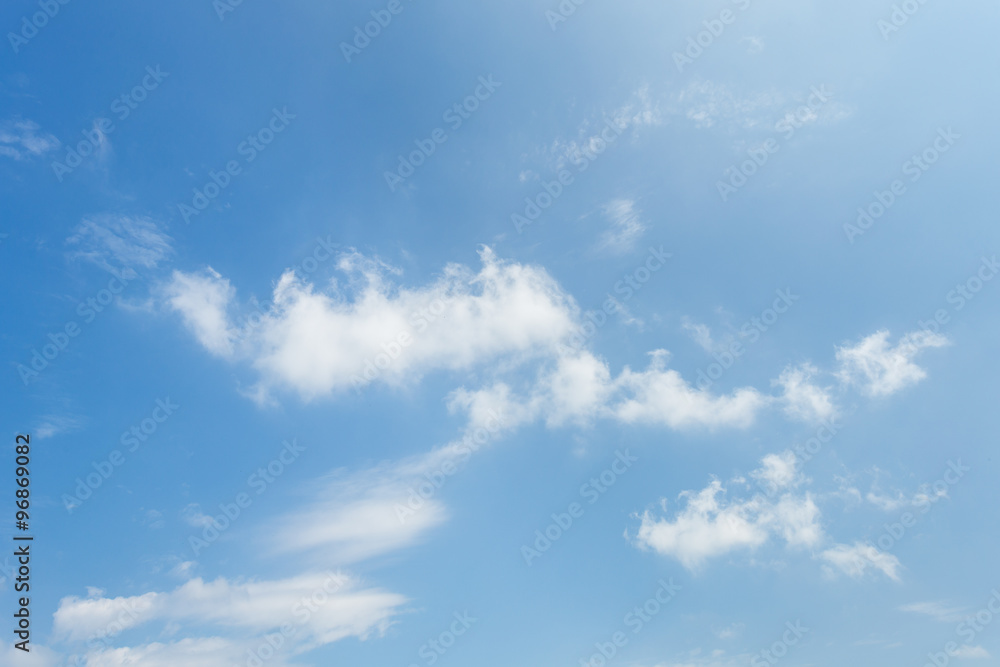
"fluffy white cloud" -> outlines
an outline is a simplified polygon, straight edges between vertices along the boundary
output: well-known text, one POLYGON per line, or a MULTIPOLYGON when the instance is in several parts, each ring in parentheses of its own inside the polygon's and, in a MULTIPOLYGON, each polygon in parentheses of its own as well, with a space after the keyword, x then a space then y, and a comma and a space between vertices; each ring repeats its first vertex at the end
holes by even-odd
POLYGON ((649 368, 641 372, 633 372, 627 366, 615 383, 622 389, 632 395, 611 408, 616 417, 626 423, 646 423, 666 425, 672 428, 684 428, 698 425, 713 426, 746 427, 752 424, 758 412, 769 404, 771 399, 752 388, 741 388, 726 396, 715 396, 705 391, 696 389, 683 379, 678 371, 665 368, 669 354, 661 349, 653 353, 649 368))
POLYGON ((839 544, 823 552, 819 557, 828 564, 827 573, 833 575, 838 571, 854 578, 862 578, 870 571, 879 571, 894 581, 899 581, 898 570, 900 566, 899 560, 893 555, 879 550, 873 546, 856 541, 853 545, 839 544))
POLYGON ((941 335, 925 331, 912 332, 906 335, 894 346, 889 345, 889 331, 881 330, 863 339, 855 345, 837 348, 836 358, 840 365, 838 375, 843 383, 859 386, 869 396, 878 397, 890 395, 925 378, 927 373, 912 361, 922 349, 941 347, 949 344, 948 339, 941 335))
POLYGON ((468 369, 488 360, 547 352, 572 332, 577 306, 542 269, 499 261, 488 247, 481 252, 483 264, 478 274, 461 265, 448 265, 438 281, 418 289, 396 287, 388 279, 383 265, 351 254, 341 258, 338 267, 352 279, 354 290, 342 290, 335 282, 323 292, 287 271, 274 289, 274 307, 251 331, 237 332, 226 314, 233 296, 229 283, 217 275, 201 276, 176 272, 168 289, 172 306, 183 314, 188 325, 210 350, 223 356, 229 353, 228 341, 242 337, 239 353, 249 358, 260 374, 263 389, 290 388, 308 399, 379 380, 392 385, 404 384, 437 369, 468 369))
POLYGON ((790 418, 806 422, 818 423, 835 417, 837 412, 828 390, 822 388, 811 382, 812 377, 819 372, 817 368, 810 364, 804 364, 797 367, 787 367, 773 383, 783 388, 782 400, 785 412, 790 418))
POLYGON ((797 468, 797 459, 794 452, 787 450, 785 452, 768 454, 761 461, 762 467, 750 473, 767 493, 772 493, 797 486, 805 480, 797 468))
POLYGON ((236 334, 229 322, 228 310, 235 293, 234 288, 214 270, 209 269, 201 273, 185 273, 174 270, 172 280, 165 288, 164 293, 168 306, 181 314, 185 323, 202 345, 214 354, 225 357, 231 356, 233 352, 233 341, 236 334))
MULTIPOLYGON (((688 569, 697 570, 709 559, 740 549, 755 549, 769 540, 771 536, 778 536, 791 546, 813 547, 823 540, 823 530, 819 523, 820 511, 809 494, 799 495, 784 493, 776 501, 764 494, 756 494, 749 499, 728 501, 724 498, 725 490, 719 480, 713 480, 707 487, 699 492, 684 491, 679 495, 687 504, 672 520, 657 518, 647 511, 642 516, 636 539, 637 545, 677 559, 688 569)), ((753 473, 754 477, 772 482, 776 491, 794 486, 799 475, 794 471, 794 458, 790 461, 783 457, 772 455, 763 460, 764 467, 753 473)))

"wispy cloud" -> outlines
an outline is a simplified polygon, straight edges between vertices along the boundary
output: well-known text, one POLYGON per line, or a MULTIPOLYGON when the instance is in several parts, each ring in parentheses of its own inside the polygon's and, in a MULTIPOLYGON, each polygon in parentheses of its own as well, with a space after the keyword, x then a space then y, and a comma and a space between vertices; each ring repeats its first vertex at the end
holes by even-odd
POLYGON ((102 214, 84 219, 67 240, 67 244, 73 247, 72 256, 91 262, 116 275, 123 267, 134 269, 152 269, 173 253, 172 239, 160 230, 159 226, 149 218, 110 214, 102 214))
POLYGON ((640 217, 640 213, 635 207, 635 201, 628 199, 616 199, 605 205, 603 209, 604 214, 611 224, 611 228, 603 234, 599 243, 599 249, 608 251, 615 254, 622 254, 633 249, 637 241, 647 229, 640 217))
POLYGON ((38 124, 29 120, 16 119, 0 123, 0 154, 16 160, 40 156, 59 147, 61 143, 52 135, 42 131, 38 124))

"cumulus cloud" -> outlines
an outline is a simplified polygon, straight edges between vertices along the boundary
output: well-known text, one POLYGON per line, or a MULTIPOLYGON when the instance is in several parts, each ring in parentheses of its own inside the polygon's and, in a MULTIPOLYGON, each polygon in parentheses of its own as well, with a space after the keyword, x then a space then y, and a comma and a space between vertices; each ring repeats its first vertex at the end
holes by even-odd
POLYGON ((751 388, 741 388, 726 396, 716 396, 692 386, 676 370, 665 368, 669 354, 662 349, 651 353, 652 358, 649 368, 640 372, 635 372, 626 367, 617 381, 618 386, 632 395, 612 408, 616 417, 625 423, 644 423, 665 425, 674 428, 683 428, 697 425, 743 427, 751 425, 759 411, 770 403, 770 398, 751 388))
POLYGON ((636 372, 627 367, 615 378, 605 362, 587 351, 574 349, 568 344, 580 326, 577 306, 542 269, 499 261, 489 249, 482 251, 483 267, 478 273, 457 265, 449 265, 441 278, 427 286, 409 289, 393 285, 383 269, 350 255, 339 263, 343 271, 354 272, 354 290, 350 295, 335 285, 323 293, 290 273, 284 274, 275 289, 274 306, 252 329, 240 330, 233 323, 234 288, 215 272, 192 273, 176 272, 164 291, 169 307, 181 314, 185 323, 206 349, 221 357, 247 359, 259 373, 263 396, 278 387, 293 389, 306 399, 380 381, 395 386, 418 381, 423 374, 436 370, 472 370, 489 363, 493 370, 514 369, 531 359, 538 370, 535 385, 520 397, 502 381, 461 395, 504 390, 511 414, 520 413, 525 420, 544 417, 550 425, 588 421, 599 417, 679 428, 700 426, 745 428, 772 399, 749 387, 721 397, 693 387, 675 370, 665 367, 670 354, 662 350, 654 352, 649 367, 636 372))
MULTIPOLYGON (((719 480, 714 480, 700 492, 686 491, 679 494, 686 504, 673 519, 658 518, 648 511, 642 515, 636 539, 637 545, 677 559, 686 568, 697 571, 708 560, 736 550, 752 550, 765 544, 772 536, 779 537, 789 546, 811 547, 820 544, 824 534, 819 522, 820 511, 809 494, 797 495, 786 491, 776 500, 763 494, 756 494, 748 499, 726 500, 726 490, 719 480)), ((790 461, 784 457, 776 456, 764 458, 762 468, 754 472, 752 476, 774 481, 776 489, 781 490, 794 486, 798 477, 794 470, 794 458, 790 461)))
POLYGON ((817 368, 810 364, 803 364, 797 367, 787 367, 773 383, 783 389, 782 400, 785 412, 790 418, 805 422, 818 423, 835 417, 837 413, 829 391, 814 384, 811 380, 819 372, 817 368))
POLYGON ((942 347, 950 343, 944 336, 926 331, 909 332, 892 347, 889 342, 890 331, 880 330, 852 346, 845 346, 837 349, 836 358, 839 363, 838 376, 843 383, 860 387, 863 392, 872 397, 884 397, 917 383, 926 377, 926 372, 912 361, 924 349, 942 347))
POLYGON ((853 578, 860 579, 870 572, 880 572, 895 582, 900 580, 898 573, 900 566, 899 560, 893 555, 879 550, 875 547, 861 542, 856 542, 852 545, 839 544, 821 553, 820 558, 827 563, 827 573, 832 576, 839 572, 847 575, 853 578))
MULTIPOLYGON (((260 375, 263 389, 288 388, 309 399, 377 381, 400 386, 431 371, 468 369, 499 356, 531 355, 550 349, 572 331, 576 306, 543 270, 499 260, 488 247, 481 252, 482 266, 478 274, 461 265, 449 264, 438 281, 414 290, 393 285, 380 265, 347 255, 337 265, 352 279, 354 290, 345 290, 333 282, 327 290, 319 290, 286 271, 274 290, 274 306, 259 325, 245 335, 239 353, 249 358, 260 375)), ((211 351, 225 357, 231 352, 228 344, 238 333, 226 314, 233 296, 229 283, 216 274, 193 275, 177 272, 167 289, 173 307, 183 314, 187 324, 211 351)))

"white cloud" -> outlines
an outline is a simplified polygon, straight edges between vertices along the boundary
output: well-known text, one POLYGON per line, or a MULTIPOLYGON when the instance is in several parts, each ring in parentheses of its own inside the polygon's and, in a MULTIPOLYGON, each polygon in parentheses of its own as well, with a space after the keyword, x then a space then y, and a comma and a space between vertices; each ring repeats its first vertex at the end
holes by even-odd
POLYGON ((635 208, 635 201, 627 199, 617 199, 610 202, 603 207, 604 214, 611 221, 611 229, 603 234, 599 243, 600 249, 619 254, 627 252, 634 248, 636 242, 648 228, 640 218, 640 213, 635 208))
POLYGON ((444 522, 449 515, 443 504, 434 498, 422 499, 416 512, 406 512, 400 508, 409 508, 408 502, 418 488, 445 458, 436 450, 427 454, 351 474, 335 473, 321 480, 315 499, 302 508, 282 516, 273 527, 267 529, 268 541, 284 553, 312 554, 326 562, 342 565, 381 555, 413 544, 428 531, 444 522))
POLYGON ((216 272, 210 268, 200 273, 186 273, 174 270, 171 282, 164 288, 164 295, 170 308, 180 313, 185 323, 202 345, 212 353, 225 358, 233 354, 233 343, 236 333, 231 327, 227 311, 235 293, 234 288, 216 272))
POLYGON ((0 154, 18 160, 31 156, 40 156, 59 147, 61 143, 52 135, 42 131, 38 124, 32 121, 19 119, 6 121, 0 124, 0 154))
MULTIPOLYGON (((726 491, 719 480, 714 480, 700 492, 685 491, 679 495, 687 504, 672 520, 657 518, 647 511, 642 516, 636 539, 637 545, 677 559, 688 569, 697 570, 709 559, 737 550, 752 550, 761 546, 773 536, 781 537, 789 546, 813 547, 823 540, 823 531, 819 522, 820 512, 809 494, 800 495, 785 492, 776 502, 760 493, 748 499, 727 501, 719 498, 726 491)), ((784 488, 792 486, 797 476, 793 469, 788 471, 784 457, 765 457, 763 468, 755 472, 755 477, 776 480, 784 488)))
POLYGON ((782 387, 783 391, 782 400, 784 404, 784 411, 790 418, 806 422, 817 423, 836 417, 837 411, 828 390, 822 388, 811 382, 812 377, 819 372, 817 368, 810 364, 803 364, 797 367, 787 367, 772 384, 782 387))
POLYGON ((67 239, 67 244, 78 247, 71 255, 89 261, 108 271, 117 275, 123 267, 152 269, 172 254, 172 239, 161 231, 155 222, 148 218, 109 214, 87 217, 76 228, 73 235, 67 239))
POLYGON ((737 622, 729 626, 717 630, 713 628, 713 632, 718 639, 727 640, 735 638, 742 634, 742 633, 745 628, 745 624, 737 622))
POLYGON ((762 467, 750 473, 751 477, 757 480, 765 491, 770 494, 795 487, 804 482, 804 478, 797 469, 797 457, 790 449, 780 454, 774 453, 766 455, 761 461, 762 467))
POLYGON ((965 609, 958 607, 954 607, 942 602, 927 601, 929 602, 920 602, 903 605, 897 608, 901 611, 926 615, 933 617, 935 620, 946 623, 955 623, 965 619, 965 609))
POLYGON ((752 388, 741 388, 726 396, 715 396, 705 391, 694 388, 675 370, 665 368, 669 354, 662 349, 651 353, 652 358, 649 369, 636 373, 626 367, 616 382, 618 386, 633 395, 611 408, 616 417, 626 423, 646 423, 666 425, 674 429, 695 426, 747 427, 752 424, 758 412, 769 404, 771 399, 752 388))
POLYGON ((753 128, 766 122, 771 116, 772 111, 786 102, 785 96, 775 92, 740 95, 726 85, 704 80, 697 80, 685 87, 676 97, 675 103, 679 110, 699 128, 710 128, 722 121, 736 122, 742 128, 753 128))
POLYGON ((951 653, 952 656, 964 659, 983 659, 990 658, 991 654, 982 646, 977 646, 963 645, 951 653))
MULTIPOLYGON (((549 351, 572 331, 576 312, 575 304, 542 269, 500 261, 488 247, 481 252, 483 266, 477 274, 462 265, 448 265, 438 280, 417 290, 392 285, 383 266, 354 256, 342 257, 338 265, 352 280, 352 289, 346 292, 335 283, 322 292, 288 272, 281 277, 274 291, 274 307, 254 330, 246 333, 239 352, 249 358, 259 373, 261 389, 288 388, 309 399, 377 381, 399 386, 418 379, 425 373, 439 369, 464 370, 499 357, 530 356, 549 351)), ((236 333, 226 314, 233 295, 228 283, 216 274, 206 277, 176 272, 168 289, 173 307, 182 312, 188 325, 211 351, 226 357, 236 333)))
POLYGON ((72 416, 56 415, 50 415, 42 418, 41 422, 33 429, 32 435, 40 440, 63 434, 70 433, 80 430, 84 425, 86 421, 81 418, 72 416))
POLYGON ((926 377, 926 372, 912 361, 922 349, 947 346, 949 342, 945 336, 924 331, 912 332, 904 336, 894 347, 889 344, 889 331, 881 330, 863 339, 855 345, 837 348, 836 358, 840 365, 838 375, 843 383, 858 386, 868 395, 874 397, 888 396, 906 387, 917 383, 926 377))
MULTIPOLYGON (((248 642, 291 623, 297 630, 290 640, 301 651, 349 637, 365 638, 385 631, 406 600, 402 596, 377 589, 363 588, 360 580, 340 573, 309 573, 282 580, 268 581, 232 581, 222 578, 209 582, 194 578, 171 592, 153 592, 126 598, 63 598, 54 616, 54 634, 67 641, 82 641, 101 636, 116 636, 124 630, 159 621, 165 624, 187 625, 203 633, 207 627, 225 631, 233 637, 225 642, 248 642), (310 598, 317 602, 310 611, 301 601, 310 598)), ((175 645, 119 649, 121 659, 153 651, 153 656, 170 655, 185 645, 175 645)), ((103 663, 98 655, 94 664, 134 664, 130 663, 103 663)), ((224 650, 223 639, 214 646, 224 650)), ((207 640, 186 639, 187 644, 207 640)))
POLYGON ((712 354, 719 350, 722 346, 714 341, 711 333, 711 329, 706 325, 701 323, 697 323, 685 316, 682 320, 682 326, 684 330, 688 332, 694 342, 706 352, 712 354))
POLYGON ((900 564, 899 560, 894 555, 880 551, 872 545, 868 545, 861 542, 856 542, 852 545, 838 544, 822 553, 820 557, 829 564, 827 571, 831 576, 835 574, 837 570, 853 578, 863 578, 869 570, 882 572, 886 576, 894 581, 899 581, 898 571, 900 564))

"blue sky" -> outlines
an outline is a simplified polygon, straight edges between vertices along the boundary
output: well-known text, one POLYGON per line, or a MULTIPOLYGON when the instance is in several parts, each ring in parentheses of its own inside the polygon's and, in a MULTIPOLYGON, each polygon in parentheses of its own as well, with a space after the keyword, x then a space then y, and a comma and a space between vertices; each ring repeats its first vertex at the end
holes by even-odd
MULTIPOLYGON (((632 667, 1000 664, 995 411, 1000 235, 990 213, 996 175, 995 3, 785 2, 623 3, 524 0, 486 5, 408 0, 330 5, 312 2, 109 6, 17 0, 0 11, 7 43, 0 51, 4 397, 11 469, 16 433, 33 434, 33 650, 27 655, 0 638, 0 664, 44 666, 195 665, 620 665, 632 667)), ((0 590, 5 610, 16 604, 7 557, 0 590)))

